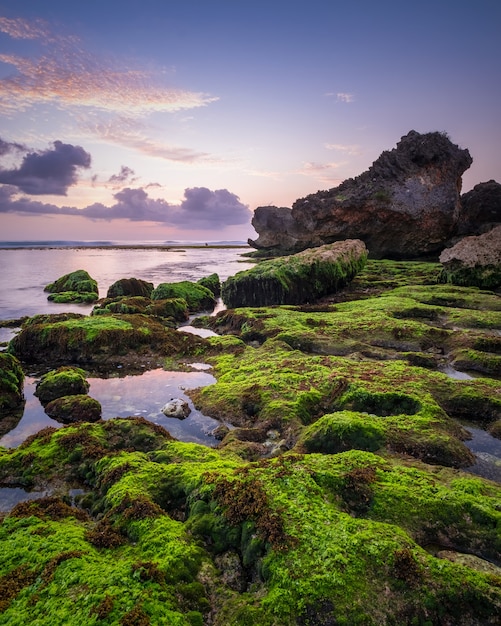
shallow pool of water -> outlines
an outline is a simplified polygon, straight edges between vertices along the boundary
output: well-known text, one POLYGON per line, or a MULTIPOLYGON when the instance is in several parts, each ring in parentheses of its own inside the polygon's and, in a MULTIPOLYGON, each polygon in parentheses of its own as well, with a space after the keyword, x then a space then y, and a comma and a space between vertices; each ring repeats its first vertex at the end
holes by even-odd
MULTIPOLYGON (((106 378, 87 378, 90 384, 89 395, 99 401, 102 407, 102 419, 106 420, 116 417, 140 416, 162 426, 175 438, 184 441, 200 443, 211 446, 216 445, 217 441, 210 433, 221 423, 197 410, 184 391, 213 384, 216 380, 208 371, 204 371, 205 364, 197 363, 192 372, 175 372, 159 369, 147 371, 139 375, 113 376, 106 378), (165 403, 174 398, 180 398, 188 402, 192 412, 183 420, 164 416, 161 410, 165 403)), ((25 380, 24 392, 26 403, 23 416, 16 427, 0 439, 0 446, 9 447, 16 447, 29 436, 48 426, 59 428, 62 424, 48 417, 35 394, 37 378, 27 376, 25 380)))

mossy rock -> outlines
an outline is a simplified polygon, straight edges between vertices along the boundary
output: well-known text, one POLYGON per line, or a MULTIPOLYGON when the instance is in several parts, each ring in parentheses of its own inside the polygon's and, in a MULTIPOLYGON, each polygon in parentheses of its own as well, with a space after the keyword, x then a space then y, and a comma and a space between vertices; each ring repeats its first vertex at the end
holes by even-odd
POLYGON ((257 266, 228 278, 222 285, 222 299, 229 308, 248 306, 262 306, 282 304, 298 304, 317 301, 320 297, 336 292, 352 280, 365 265, 367 258, 367 251, 364 244, 358 240, 348 240, 315 248, 287 257, 260 262, 257 266))
POLYGON ((83 316, 64 318, 45 316, 40 316, 28 321, 9 344, 9 352, 28 362, 41 363, 127 363, 150 363, 152 368, 157 365, 158 357, 176 355, 183 356, 203 352, 205 344, 203 339, 187 333, 180 333, 168 328, 156 318, 143 315, 117 315, 83 316))
POLYGON ((37 383, 35 394, 43 405, 48 403, 57 398, 64 396, 87 394, 90 386, 86 379, 86 372, 79 368, 65 366, 44 374, 37 383))
POLYGON ((23 392, 24 378, 24 373, 21 365, 18 359, 11 354, 0 352, 0 418, 22 405, 24 398, 23 392))
POLYGON ((73 302, 74 303, 85 303, 87 304, 95 302, 99 297, 97 293, 91 292, 63 291, 65 292, 61 292, 50 294, 47 299, 52 302, 61 304, 73 302))
POLYGON ((98 299, 98 286, 96 281, 84 270, 77 270, 59 278, 55 281, 47 285, 44 290, 52 294, 48 299, 57 302, 91 302, 98 299))
POLYGON ((141 314, 157 316, 172 321, 173 327, 176 323, 188 321, 189 316, 188 309, 186 301, 181 298, 173 298, 155 301, 147 297, 137 296, 108 298, 102 300, 93 308, 92 315, 127 314, 141 314))
POLYGON ((174 298, 181 298, 185 300, 191 313, 196 312, 213 309, 216 303, 214 294, 211 290, 201 284, 188 281, 181 281, 173 283, 162 283, 157 286, 152 293, 152 300, 156 301, 174 298))
POLYGON ((108 289, 106 298, 114 298, 126 296, 140 296, 146 298, 150 298, 154 287, 153 283, 135 278, 122 278, 111 285, 108 289))
POLYGON ((352 449, 364 450, 373 452, 384 446, 386 442, 385 427, 376 419, 367 415, 346 411, 325 415, 304 430, 298 442, 298 447, 310 453, 317 452, 329 454, 334 454, 352 449))
POLYGON ((214 273, 208 276, 203 277, 197 281, 197 285, 198 284, 210 290, 217 299, 221 294, 221 282, 218 273, 214 273))
POLYGON ((95 422, 101 419, 102 408, 100 403, 95 399, 83 394, 76 394, 56 398, 46 404, 45 411, 52 419, 65 424, 69 424, 77 422, 95 422))

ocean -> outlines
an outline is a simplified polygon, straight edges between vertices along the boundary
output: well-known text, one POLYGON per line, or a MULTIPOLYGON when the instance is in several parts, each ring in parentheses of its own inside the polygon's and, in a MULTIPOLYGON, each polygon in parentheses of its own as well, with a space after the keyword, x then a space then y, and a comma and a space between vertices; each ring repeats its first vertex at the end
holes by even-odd
MULTIPOLYGON (((242 270, 252 267, 253 262, 241 255, 251 250, 244 242, 131 242, 25 241, 21 242, 0 242, 0 342, 3 349, 19 328, 1 325, 8 320, 15 320, 41 313, 77 312, 90 315, 93 304, 57 304, 48 301, 44 287, 66 273, 79 269, 85 269, 98 283, 100 297, 105 297, 109 286, 118 279, 132 277, 152 282, 156 286, 162 282, 195 281, 216 272, 222 281, 242 270)), ((184 391, 216 382, 205 363, 194 363, 190 372, 172 372, 161 369, 145 372, 141 375, 127 375, 119 369, 115 372, 108 373, 106 378, 89 378, 91 395, 102 404, 104 419, 134 415, 141 416, 164 426, 175 438, 214 446, 217 442, 210 432, 220 423, 198 412, 184 391), (162 406, 174 396, 188 401, 192 410, 189 417, 183 420, 165 417, 161 411, 162 406)), ((34 393, 39 374, 28 370, 24 386, 25 404, 24 412, 17 426, 0 437, 0 446, 15 447, 32 434, 47 426, 58 427, 62 425, 47 416, 34 393)), ((195 329, 188 324, 179 330, 204 335, 209 332, 195 329)), ((212 314, 225 307, 220 300, 212 314)))

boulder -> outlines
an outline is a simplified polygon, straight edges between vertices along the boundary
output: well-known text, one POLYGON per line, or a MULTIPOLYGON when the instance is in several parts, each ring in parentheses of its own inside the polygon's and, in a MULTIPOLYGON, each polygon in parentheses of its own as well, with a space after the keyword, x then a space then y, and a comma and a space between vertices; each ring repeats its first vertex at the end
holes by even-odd
POLYGON ((218 273, 214 273, 208 276, 203 277, 197 281, 197 285, 198 284, 210 290, 214 295, 214 297, 219 297, 221 293, 221 282, 218 273))
POLYGON ((490 181, 477 184, 473 189, 461 196, 461 208, 458 226, 458 235, 476 235, 481 234, 490 230, 501 223, 501 184, 491 179, 490 181))
POLYGON ((64 424, 69 424, 79 422, 95 422, 101 419, 102 408, 100 403, 87 395, 74 395, 59 397, 48 403, 45 407, 46 414, 53 419, 64 424))
POLYGON ((39 399, 43 406, 59 397, 74 395, 83 395, 87 394, 90 386, 86 379, 86 373, 80 368, 64 366, 47 373, 41 377, 36 386, 35 394, 39 399))
POLYGON ((473 161, 469 152, 453 144, 444 133, 437 132, 422 134, 412 131, 403 137, 393 150, 383 152, 368 170, 356 178, 347 180, 335 188, 310 195, 295 202, 291 210, 274 207, 259 207, 256 211, 252 223, 259 236, 256 240, 248 240, 254 248, 286 253, 346 239, 360 239, 365 243, 372 258, 412 259, 417 258, 436 257, 455 233, 460 211, 461 176, 473 161))
POLYGON ((204 339, 168 328, 157 318, 144 315, 121 315, 115 314, 95 316, 71 315, 39 315, 27 320, 20 331, 9 343, 8 351, 23 361, 33 363, 56 364, 81 364, 86 363, 111 364, 115 365, 119 363, 137 366, 142 363, 155 368, 159 358, 169 355, 183 355, 195 353, 206 343, 204 339))
POLYGON ((59 303, 76 302, 92 302, 98 299, 98 286, 96 281, 84 270, 77 270, 59 278, 45 287, 44 291, 49 292, 48 300, 59 303))
POLYGON ((191 410, 188 403, 184 400, 179 398, 173 398, 163 406, 161 410, 163 414, 169 417, 174 417, 182 419, 186 418, 190 414, 191 410))
POLYGON ((174 298, 182 298, 186 301, 190 312, 198 312, 206 310, 212 310, 216 303, 215 297, 212 291, 200 284, 189 281, 182 281, 173 283, 162 283, 152 292, 152 300, 160 300, 174 298))
POLYGON ((364 267, 367 257, 367 249, 361 240, 347 240, 311 249, 286 257, 264 261, 250 269, 236 274, 223 283, 222 292, 223 301, 230 308, 246 306, 261 306, 285 304, 301 304, 314 301, 321 297, 335 292, 349 282, 364 267))
POLYGON ((107 298, 116 298, 122 296, 141 296, 149 299, 154 288, 153 283, 134 278, 124 278, 118 280, 110 286, 107 292, 107 298))
POLYGON ((476 286, 481 288, 494 289, 501 287, 501 225, 482 235, 465 237, 452 247, 444 250, 440 256, 440 261, 443 267, 440 277, 440 282, 450 283, 465 286, 476 286))

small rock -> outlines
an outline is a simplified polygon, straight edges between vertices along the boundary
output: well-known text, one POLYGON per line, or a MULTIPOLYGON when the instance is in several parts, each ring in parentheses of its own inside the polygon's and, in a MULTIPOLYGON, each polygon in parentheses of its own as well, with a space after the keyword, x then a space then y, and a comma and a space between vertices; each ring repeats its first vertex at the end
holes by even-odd
POLYGON ((161 410, 163 414, 169 417, 174 417, 182 419, 186 418, 190 414, 191 410, 187 402, 179 398, 173 398, 163 406, 161 410))

